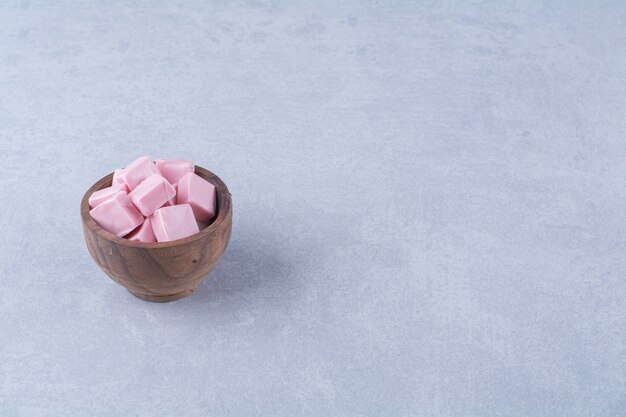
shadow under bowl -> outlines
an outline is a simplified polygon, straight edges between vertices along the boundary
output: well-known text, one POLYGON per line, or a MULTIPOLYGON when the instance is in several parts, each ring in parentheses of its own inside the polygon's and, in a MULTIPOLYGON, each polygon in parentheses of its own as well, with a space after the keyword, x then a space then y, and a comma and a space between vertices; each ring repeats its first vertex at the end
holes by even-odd
POLYGON ((81 213, 84 236, 90 255, 104 272, 138 298, 153 302, 165 302, 177 300, 193 293, 203 280, 214 268, 225 251, 230 239, 232 228, 232 204, 231 195, 223 181, 216 174, 196 165, 195 173, 215 185, 217 200, 217 212, 210 224, 195 234, 182 239, 167 242, 149 243, 132 241, 124 238, 118 237, 104 229, 91 217, 88 201, 90 195, 94 192, 111 185, 113 173, 102 178, 87 190, 81 202, 81 213))

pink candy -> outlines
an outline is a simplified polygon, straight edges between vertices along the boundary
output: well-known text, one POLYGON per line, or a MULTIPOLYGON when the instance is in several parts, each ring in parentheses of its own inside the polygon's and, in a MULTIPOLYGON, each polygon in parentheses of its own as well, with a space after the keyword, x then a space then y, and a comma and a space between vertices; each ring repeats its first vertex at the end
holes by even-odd
POLYGON ((193 162, 188 160, 171 158, 161 158, 156 161, 156 166, 161 175, 171 183, 172 185, 177 184, 179 179, 189 172, 194 173, 195 166, 193 162))
POLYGON ((176 194, 176 192, 170 183, 158 174, 152 174, 152 175, 140 183, 129 195, 130 199, 144 216, 150 216, 159 208, 170 201, 176 194))
POLYGON ((135 160, 124 169, 116 169, 113 174, 112 185, 94 192, 89 198, 90 212, 95 221, 108 231, 120 237, 124 236, 130 240, 140 242, 163 242, 180 239, 199 232, 199 225, 206 227, 209 220, 216 215, 216 194, 214 185, 194 173, 195 167, 193 162, 185 159, 163 158, 153 163, 149 157, 145 156, 135 160))
POLYGON ((200 232, 194 216, 191 206, 187 204, 182 204, 174 206, 164 207, 157 210, 152 218, 152 227, 156 237, 159 242, 169 241, 183 238, 200 232))
POLYGON ((123 181, 128 187, 130 191, 134 190, 141 182, 153 174, 158 174, 157 168, 147 155, 137 159, 127 166, 119 176, 117 181, 123 181))
POLYGON ((213 217, 216 211, 216 202, 215 189, 214 185, 194 173, 188 173, 179 180, 177 192, 177 204, 188 204, 192 207, 196 220, 201 221, 205 221, 213 217))
POLYGON ((144 218, 134 205, 130 201, 125 191, 119 191, 106 201, 102 202, 90 211, 90 213, 94 220, 105 229, 119 237, 126 235, 144 222, 144 218))
POLYGON ((150 242, 156 242, 157 240, 154 234, 152 227, 152 218, 148 216, 144 221, 142 225, 137 228, 132 232, 126 236, 126 238, 133 241, 150 242))
POLYGON ((126 192, 126 187, 121 184, 113 184, 112 186, 104 188, 93 193, 89 198, 89 204, 91 208, 94 208, 112 197, 117 193, 121 191, 126 192))
POLYGON ((130 192, 130 190, 127 185, 123 176, 124 170, 122 169, 116 169, 114 172, 112 181, 112 185, 122 185, 124 188, 126 192, 130 192))

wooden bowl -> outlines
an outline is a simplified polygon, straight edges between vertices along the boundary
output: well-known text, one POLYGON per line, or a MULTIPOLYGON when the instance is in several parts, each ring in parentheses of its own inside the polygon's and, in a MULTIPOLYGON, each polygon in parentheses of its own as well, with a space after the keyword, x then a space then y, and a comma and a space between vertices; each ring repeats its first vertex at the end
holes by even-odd
POLYGON ((112 173, 97 181, 85 194, 81 202, 81 214, 85 240, 90 254, 104 272, 134 295, 144 300, 155 302, 164 302, 177 300, 193 293, 203 280, 214 268, 225 251, 230 239, 232 227, 232 208, 231 195, 227 187, 219 177, 204 168, 196 166, 195 173, 210 182, 216 187, 217 199, 217 213, 210 224, 198 233, 182 239, 167 242, 155 243, 136 242, 115 236, 98 225, 89 213, 88 197, 94 192, 112 184, 112 173))

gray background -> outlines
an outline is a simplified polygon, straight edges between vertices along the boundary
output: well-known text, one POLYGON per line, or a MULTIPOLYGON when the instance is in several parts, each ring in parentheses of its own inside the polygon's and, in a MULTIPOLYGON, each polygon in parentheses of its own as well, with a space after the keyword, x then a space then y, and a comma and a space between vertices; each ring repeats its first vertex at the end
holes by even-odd
POLYGON ((626 412, 626 7, 623 2, 381 2, 307 4, 247 1, 234 3, 70 2, 2 2, 0 22, 0 416, 209 415, 623 416, 626 412), (83 241, 78 206, 83 193, 96 179, 142 155, 189 157, 223 177, 234 197, 234 229, 230 247, 211 277, 190 298, 164 305, 141 302, 106 277, 90 258, 83 241))

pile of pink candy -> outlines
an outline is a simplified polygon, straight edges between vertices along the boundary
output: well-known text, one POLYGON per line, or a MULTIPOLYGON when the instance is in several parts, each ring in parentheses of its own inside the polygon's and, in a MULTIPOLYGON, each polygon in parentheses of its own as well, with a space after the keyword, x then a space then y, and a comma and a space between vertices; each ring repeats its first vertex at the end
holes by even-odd
POLYGON ((143 242, 164 242, 183 238, 199 232, 199 223, 202 227, 216 214, 216 194, 214 185, 194 173, 195 163, 189 160, 165 158, 152 162, 149 157, 143 156, 134 161, 125 168, 115 170, 111 186, 94 192, 89 198, 90 214, 99 225, 116 236, 143 242))

